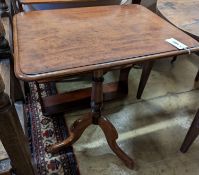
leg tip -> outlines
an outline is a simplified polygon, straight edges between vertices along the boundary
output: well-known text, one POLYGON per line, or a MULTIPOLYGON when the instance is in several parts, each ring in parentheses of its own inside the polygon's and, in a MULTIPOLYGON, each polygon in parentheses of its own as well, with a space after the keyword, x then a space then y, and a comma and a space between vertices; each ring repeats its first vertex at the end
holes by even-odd
POLYGON ((182 153, 186 153, 188 150, 188 148, 182 147, 181 146, 180 150, 182 153))
POLYGON ((54 151, 51 145, 47 145, 49 146, 46 146, 45 151, 48 153, 52 153, 53 155, 54 151))
POLYGON ((127 160, 123 161, 126 166, 130 169, 135 170, 136 166, 135 168, 135 163, 133 159, 129 158, 128 162, 127 160))

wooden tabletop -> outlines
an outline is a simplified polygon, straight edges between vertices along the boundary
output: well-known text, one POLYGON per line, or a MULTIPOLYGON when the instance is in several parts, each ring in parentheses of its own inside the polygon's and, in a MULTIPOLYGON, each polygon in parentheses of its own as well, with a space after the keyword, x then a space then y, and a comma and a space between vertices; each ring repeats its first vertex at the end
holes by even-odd
POLYGON ((192 36, 196 39, 199 40, 199 0, 158 0, 157 3, 157 9, 160 14, 166 19, 173 24, 182 30, 186 32, 192 36))
POLYGON ((151 59, 187 53, 185 50, 178 50, 164 40, 173 37, 182 42, 190 47, 192 51, 199 51, 198 42, 144 7, 137 5, 126 5, 122 6, 116 5, 113 6, 92 7, 69 9, 41 11, 34 11, 26 13, 20 13, 14 17, 15 72, 18 77, 27 81, 66 76, 95 70, 109 68, 151 59))

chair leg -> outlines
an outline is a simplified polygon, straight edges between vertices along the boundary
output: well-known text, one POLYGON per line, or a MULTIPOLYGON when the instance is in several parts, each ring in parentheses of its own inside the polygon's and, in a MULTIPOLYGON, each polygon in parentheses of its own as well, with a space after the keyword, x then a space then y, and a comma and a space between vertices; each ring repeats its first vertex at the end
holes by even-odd
POLYGON ((195 80, 196 81, 198 81, 199 79, 199 69, 196 75, 195 80))
POLYGON ((120 91, 125 92, 123 93, 128 94, 128 79, 130 71, 132 67, 131 65, 130 67, 128 67, 120 69, 119 82, 119 87, 120 91))
POLYGON ((199 110, 198 110, 192 123, 190 128, 189 129, 189 130, 180 149, 183 153, 187 152, 189 148, 192 144, 196 138, 199 134, 199 110))
POLYGON ((146 84, 148 79, 154 63, 154 61, 149 61, 145 63, 144 62, 143 66, 141 78, 139 84, 137 95, 137 99, 140 99, 144 90, 146 84))
POLYGON ((177 60, 177 56, 174 56, 170 63, 172 64, 177 60))

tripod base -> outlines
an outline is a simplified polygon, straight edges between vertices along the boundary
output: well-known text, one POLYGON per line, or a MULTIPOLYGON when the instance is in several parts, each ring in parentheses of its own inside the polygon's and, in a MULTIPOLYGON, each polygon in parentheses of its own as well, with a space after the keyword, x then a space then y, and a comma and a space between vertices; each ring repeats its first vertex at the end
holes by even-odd
MULTIPOLYGON (((98 120, 98 124, 104 133, 107 141, 109 145, 112 150, 123 162, 128 168, 133 169, 134 167, 134 162, 118 145, 116 141, 118 137, 118 134, 115 128, 111 123, 109 120, 104 117, 100 117, 98 120)), ((50 153, 55 153, 61 150, 62 149, 67 147, 76 142, 81 136, 84 131, 89 125, 93 124, 93 119, 91 114, 88 115, 75 121, 72 126, 70 132, 70 136, 65 140, 59 143, 57 143, 53 145, 46 148, 46 151, 50 153)))
POLYGON ((109 120, 104 117, 101 116, 101 111, 103 103, 103 72, 102 70, 98 70, 94 72, 93 73, 92 91, 91 94, 91 112, 87 115, 75 121, 72 126, 70 131, 70 135, 68 138, 61 142, 53 145, 46 148, 46 151, 50 153, 55 153, 60 150, 76 142, 80 137, 87 127, 92 124, 99 125, 100 129, 101 128, 105 135, 107 141, 109 145, 112 150, 123 162, 128 168, 133 169, 134 165, 134 161, 126 154, 124 153, 118 145, 116 141, 118 137, 118 134, 115 128, 111 123, 109 120))

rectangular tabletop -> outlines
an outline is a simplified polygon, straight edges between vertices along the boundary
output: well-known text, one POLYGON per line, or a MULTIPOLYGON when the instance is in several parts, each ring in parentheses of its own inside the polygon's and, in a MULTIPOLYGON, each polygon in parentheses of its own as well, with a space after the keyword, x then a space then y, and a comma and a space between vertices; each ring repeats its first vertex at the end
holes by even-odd
POLYGON ((16 75, 20 78, 28 81, 65 76, 73 74, 118 66, 161 57, 177 55, 188 51, 179 51, 164 40, 173 37, 190 47, 192 51, 198 50, 199 43, 192 38, 159 17, 144 7, 137 5, 115 5, 113 6, 92 7, 69 9, 41 11, 35 11, 17 14, 14 18, 14 37, 15 69, 16 75))

